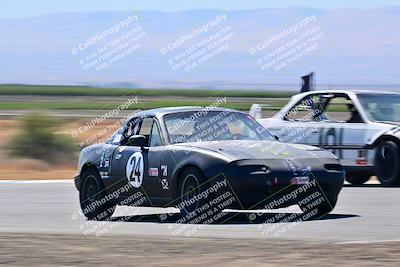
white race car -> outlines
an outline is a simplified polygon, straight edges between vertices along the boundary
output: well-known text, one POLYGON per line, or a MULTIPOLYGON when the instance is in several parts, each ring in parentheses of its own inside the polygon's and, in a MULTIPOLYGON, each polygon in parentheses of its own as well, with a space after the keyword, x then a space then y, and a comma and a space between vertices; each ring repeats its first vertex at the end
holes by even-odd
POLYGON ((270 118, 262 118, 262 105, 255 104, 251 107, 250 115, 254 117, 281 141, 286 142, 309 144, 329 149, 339 158, 347 173, 347 181, 353 184, 362 184, 369 180, 370 176, 375 174, 383 186, 395 186, 400 185, 400 94, 391 92, 354 91, 346 90, 330 90, 328 91, 311 91, 295 95, 290 100, 280 111, 270 118))

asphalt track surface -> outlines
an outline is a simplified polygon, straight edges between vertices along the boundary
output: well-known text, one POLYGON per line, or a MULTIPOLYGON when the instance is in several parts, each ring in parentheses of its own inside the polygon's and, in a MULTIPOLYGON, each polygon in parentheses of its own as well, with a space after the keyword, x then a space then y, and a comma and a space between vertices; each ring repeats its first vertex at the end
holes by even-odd
MULTIPOLYGON (((400 195, 400 188, 384 188, 374 184, 357 187, 344 186, 337 205, 333 212, 324 219, 294 223, 264 224, 266 219, 277 211, 266 211, 265 218, 261 217, 255 223, 251 223, 245 215, 239 215, 224 223, 208 225, 191 232, 190 237, 256 239, 296 240, 315 242, 354 243, 366 243, 400 241, 400 215, 399 211, 400 195), (266 231, 264 227, 276 227, 274 231, 266 231)), ((0 233, 55 234, 70 234, 83 235, 85 230, 87 236, 95 236, 96 231, 89 233, 87 229, 93 229, 98 222, 88 221, 78 215, 79 209, 78 194, 72 181, 0 181, 0 233)), ((117 235, 130 236, 166 237, 184 237, 184 233, 174 234, 173 229, 177 225, 173 220, 168 223, 159 223, 156 216, 150 214, 167 212, 166 209, 149 208, 119 207, 114 215, 116 222, 107 222, 107 230, 102 232, 102 236, 113 236, 117 235), (125 222, 118 222, 122 218, 125 222)), ((296 212, 296 208, 290 208, 279 212, 296 212)))

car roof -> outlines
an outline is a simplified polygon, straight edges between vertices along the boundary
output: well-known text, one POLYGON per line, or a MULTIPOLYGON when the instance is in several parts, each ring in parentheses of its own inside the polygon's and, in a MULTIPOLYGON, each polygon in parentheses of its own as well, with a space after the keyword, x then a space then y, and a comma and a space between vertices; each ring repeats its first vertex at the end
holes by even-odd
POLYGON ((311 94, 320 94, 318 93, 325 94, 333 93, 340 94, 352 94, 356 95, 365 94, 373 95, 384 94, 395 94, 399 95, 400 94, 399 92, 389 91, 382 91, 362 90, 345 90, 339 89, 341 90, 324 90, 310 91, 302 93, 296 95, 294 95, 298 97, 300 96, 302 97, 311 94))
POLYGON ((243 112, 231 109, 225 108, 214 107, 188 106, 181 106, 179 107, 168 107, 151 109, 139 112, 129 117, 129 119, 142 116, 144 117, 157 116, 163 116, 167 114, 171 114, 175 113, 186 112, 199 111, 207 109, 214 111, 221 111, 219 112, 225 111, 238 112, 243 113, 243 112))
POLYGON ((363 90, 347 90, 340 89, 336 90, 325 90, 309 91, 304 93, 304 94, 311 93, 346 93, 363 94, 400 94, 399 92, 389 91, 381 91, 363 90))

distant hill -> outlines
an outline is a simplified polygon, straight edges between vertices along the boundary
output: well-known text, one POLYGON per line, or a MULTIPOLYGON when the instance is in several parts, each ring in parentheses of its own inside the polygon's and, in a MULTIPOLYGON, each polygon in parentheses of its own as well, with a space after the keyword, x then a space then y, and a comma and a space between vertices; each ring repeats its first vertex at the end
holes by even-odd
POLYGON ((112 12, 66 13, 19 19, 0 20, 0 83, 63 84, 123 85, 123 87, 167 87, 244 88, 266 88, 292 90, 298 88, 299 76, 313 70, 317 72, 317 82, 327 87, 340 84, 355 87, 372 84, 374 88, 384 85, 395 87, 400 84, 400 36, 399 32, 400 20, 400 7, 384 7, 377 9, 352 9, 326 10, 303 8, 268 9, 239 11, 207 10, 199 10, 180 12, 112 12), (323 32, 316 49, 283 69, 264 71, 256 64, 259 56, 268 54, 313 27, 319 27, 323 32), (140 47, 127 56, 101 71, 82 69, 79 63, 80 59, 139 25, 145 34, 138 42, 140 47), (225 27, 229 27, 234 35, 227 41, 228 47, 188 72, 183 69, 173 70, 168 61, 179 53, 213 35, 225 27), (297 32, 277 41, 255 56, 250 54, 249 49, 314 14, 316 18, 297 32), (127 19, 137 15, 137 19, 119 31, 100 40, 90 47, 73 55, 70 50, 127 19), (213 27, 209 27, 209 32, 198 34, 192 38, 186 39, 182 37, 193 33, 202 26, 226 14, 226 20, 213 27), (164 55, 159 50, 175 44, 180 40, 186 40, 176 48, 164 55))

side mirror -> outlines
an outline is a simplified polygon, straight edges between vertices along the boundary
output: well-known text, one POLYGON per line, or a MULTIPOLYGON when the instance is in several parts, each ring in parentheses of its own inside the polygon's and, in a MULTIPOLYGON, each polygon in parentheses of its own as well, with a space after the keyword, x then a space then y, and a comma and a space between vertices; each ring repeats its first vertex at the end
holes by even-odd
POLYGON ((130 137, 129 137, 128 141, 126 145, 131 146, 144 147, 148 145, 148 143, 146 137, 142 135, 134 135, 130 137))

